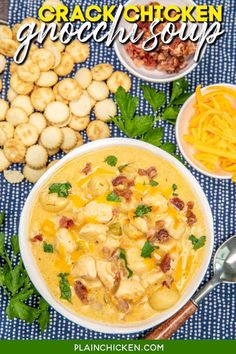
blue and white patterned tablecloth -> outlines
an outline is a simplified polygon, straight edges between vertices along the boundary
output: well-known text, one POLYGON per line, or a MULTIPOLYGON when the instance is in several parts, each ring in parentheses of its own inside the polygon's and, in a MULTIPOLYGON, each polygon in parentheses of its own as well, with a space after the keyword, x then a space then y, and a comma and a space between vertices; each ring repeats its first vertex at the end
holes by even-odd
MULTIPOLYGON (((236 298, 235 293, 236 289, 235 285, 222 285, 215 289, 200 306, 198 312, 188 320, 184 326, 172 337, 176 339, 236 339, 236 298)), ((224 5, 224 27, 226 32, 213 47, 208 48, 202 61, 192 73, 188 75, 191 90, 194 90, 197 84, 207 85, 222 82, 236 84, 236 31, 235 27, 236 21, 236 2, 232 0, 199 0, 197 4, 205 4, 224 5)), ((0 291, 0 339, 94 339, 109 338, 126 339, 139 338, 143 334, 138 333, 130 335, 107 335, 90 331, 65 319, 54 310, 50 310, 51 316, 50 327, 41 335, 38 326, 34 324, 30 325, 18 320, 9 321, 4 312, 6 305, 7 297, 0 291)), ((219 245, 229 236, 235 234, 236 202, 236 185, 230 181, 216 180, 204 176, 187 166, 192 172, 201 185, 207 196, 213 212, 215 228, 215 248, 219 245)), ((33 186, 26 181, 18 185, 9 185, 0 173, 0 210, 5 207, 7 223, 5 225, 5 231, 8 237, 12 234, 17 232, 19 217, 25 200, 33 186)), ((10 0, 9 17, 9 23, 12 25, 30 16, 36 16, 38 7, 42 4, 42 0, 10 0)), ((105 62, 113 63, 115 69, 124 70, 116 56, 113 48, 108 48, 103 45, 92 42, 90 59, 82 66, 92 66, 98 63, 105 62)), ((94 0, 64 0, 64 3, 72 8, 76 4, 88 5, 105 3, 109 5, 117 2, 110 0, 104 1, 94 0)), ((167 123, 162 123, 165 129, 165 139, 175 142, 174 129, 167 123)), ((139 95, 140 80, 133 76, 133 93, 139 95)), ((8 73, 5 74, 3 96, 6 96, 6 89, 8 85, 8 73)), ((168 95, 170 85, 155 85, 156 88, 165 90, 168 95)), ((112 136, 123 136, 116 127, 112 127, 112 136)), ((210 268, 205 277, 204 282, 210 277, 212 271, 210 268)), ((145 104, 141 101, 141 110, 146 111, 145 104)))

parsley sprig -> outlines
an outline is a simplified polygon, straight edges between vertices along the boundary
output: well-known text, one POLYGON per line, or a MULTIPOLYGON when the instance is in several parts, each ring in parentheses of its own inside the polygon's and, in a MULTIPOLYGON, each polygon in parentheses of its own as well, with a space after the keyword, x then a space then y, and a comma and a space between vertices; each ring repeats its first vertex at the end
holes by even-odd
POLYGON ((141 217, 152 211, 152 207, 151 206, 143 205, 145 204, 141 204, 136 208, 135 213, 135 217, 141 217))
MULTIPOLYGON (((23 265, 22 259, 19 256, 19 250, 18 237, 15 235, 10 238, 13 257, 9 257, 5 244, 5 236, 3 232, 0 232, 0 259, 1 263, 0 268, 0 288, 4 291, 8 298, 8 304, 5 312, 10 320, 17 318, 25 321, 29 323, 36 321, 39 325, 42 332, 46 329, 49 323, 49 316, 48 305, 44 299, 40 297, 38 293, 32 284, 23 265), (29 306, 26 302, 33 297, 37 297, 38 301, 38 306, 36 307, 29 306)), ((0 228, 4 220, 4 212, 0 212, 0 228)))
POLYGON ((199 238, 195 237, 194 235, 191 235, 190 234, 189 239, 191 242, 193 246, 193 248, 195 251, 203 247, 204 247, 206 240, 206 236, 202 236, 199 238))
POLYGON ((144 258, 151 258, 151 255, 154 250, 160 248, 157 246, 155 246, 150 243, 150 241, 146 241, 141 251, 141 256, 144 258))
POLYGON ((108 194, 106 199, 108 200, 106 201, 117 202, 121 202, 121 198, 114 192, 112 192, 108 194))
POLYGON ((43 249, 45 253, 53 253, 54 252, 54 248, 52 244, 49 244, 45 242, 43 244, 43 249))
POLYGON ((161 119, 166 120, 171 123, 174 124, 179 113, 180 107, 191 94, 185 92, 188 87, 188 82, 183 78, 174 82, 172 86, 171 95, 169 103, 167 105, 167 101, 164 91, 159 91, 152 87, 147 85, 142 85, 141 87, 144 99, 149 103, 153 111, 153 115, 149 115, 137 114, 139 103, 139 98, 125 92, 125 90, 121 87, 116 91, 115 98, 119 107, 120 115, 116 116, 111 119, 128 137, 132 138, 136 137, 141 139, 144 141, 159 147, 168 152, 174 155, 177 147, 172 142, 163 143, 164 129, 156 126, 156 122, 161 119))
POLYGON ((173 190, 172 195, 174 196, 178 196, 178 193, 176 192, 178 188, 179 187, 175 184, 173 184, 172 187, 172 192, 173 190))
POLYGON ((106 157, 105 161, 108 165, 112 166, 116 166, 118 160, 116 156, 110 155, 106 157))
POLYGON ((63 198, 67 198, 69 194, 69 192, 72 187, 72 185, 68 182, 64 183, 54 183, 49 186, 49 194, 56 193, 59 197, 63 198))
POLYGON ((119 258, 123 260, 125 265, 125 267, 128 272, 128 278, 129 278, 133 275, 133 271, 128 267, 128 264, 126 252, 123 248, 120 248, 120 251, 119 258))
POLYGON ((58 276, 60 278, 59 282, 59 286, 61 295, 61 299, 64 299, 68 301, 69 302, 71 302, 72 294, 70 286, 68 279, 69 273, 62 273, 58 274, 58 276))

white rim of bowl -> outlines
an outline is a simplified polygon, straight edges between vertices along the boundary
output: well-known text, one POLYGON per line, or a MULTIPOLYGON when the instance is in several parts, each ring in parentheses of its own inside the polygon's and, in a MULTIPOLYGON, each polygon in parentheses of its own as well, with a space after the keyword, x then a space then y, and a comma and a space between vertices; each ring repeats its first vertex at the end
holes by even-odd
MULTIPOLYGON (((207 171, 195 164, 189 157, 185 152, 185 150, 181 142, 180 123, 183 118, 183 114, 186 108, 192 99, 195 97, 196 93, 193 93, 184 104, 181 108, 179 113, 177 117, 175 130, 176 134, 176 140, 181 153, 185 159, 194 169, 203 174, 209 177, 213 177, 213 178, 225 180, 232 179, 232 175, 225 175, 215 174, 207 171)), ((234 88, 236 91, 236 85, 224 83, 219 83, 217 84, 213 84, 206 86, 200 89, 203 91, 203 92, 210 88, 214 86, 222 86, 234 88)))
POLYGON ((201 187, 197 181, 187 168, 178 160, 163 150, 144 142, 133 139, 121 138, 112 138, 99 140, 84 145, 74 150, 61 159, 44 174, 35 185, 28 196, 23 208, 20 219, 19 230, 19 242, 22 259, 28 274, 33 284, 41 295, 56 311, 69 320, 79 325, 94 331, 105 333, 120 334, 126 334, 144 331, 157 325, 169 318, 182 308, 193 295, 198 288, 205 275, 211 259, 214 243, 214 229, 212 213, 207 199, 201 187), (181 175, 188 181, 191 186, 200 206, 204 216, 208 234, 207 245, 203 261, 198 271, 197 276, 193 278, 176 305, 160 314, 158 314, 142 322, 128 323, 123 326, 117 324, 105 323, 81 316, 77 314, 65 306, 51 294, 36 264, 33 254, 32 254, 28 237, 28 221, 30 217, 31 209, 36 196, 39 190, 47 181, 49 177, 66 163, 71 160, 92 151, 115 146, 120 146, 135 147, 146 150, 165 160, 174 166, 181 175))
MULTIPOLYGON (((143 80, 148 82, 159 83, 166 83, 174 81, 179 79, 187 75, 195 69, 202 59, 205 53, 206 49, 206 44, 202 50, 202 52, 198 61, 189 66, 186 70, 184 69, 174 76, 169 78, 167 77, 163 79, 153 78, 153 79, 141 74, 138 70, 138 68, 137 67, 137 71, 131 67, 121 54, 121 53, 118 46, 118 40, 115 40, 114 44, 114 48, 117 56, 122 65, 132 74, 137 77, 143 80)), ((129 0, 123 5, 125 6, 129 5, 133 0, 129 0)), ((191 0, 187 0, 194 6, 197 6, 195 2, 191 0)), ((167 72, 166 75, 170 75, 167 72)))

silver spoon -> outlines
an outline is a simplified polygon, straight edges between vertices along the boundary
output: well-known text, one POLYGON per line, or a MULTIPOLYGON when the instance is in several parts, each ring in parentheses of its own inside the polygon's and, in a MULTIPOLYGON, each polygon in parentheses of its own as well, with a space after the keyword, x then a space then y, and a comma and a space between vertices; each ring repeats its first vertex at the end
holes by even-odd
POLYGON ((236 235, 230 238, 223 243, 218 249, 215 255, 214 260, 214 274, 213 278, 202 287, 197 294, 184 305, 177 313, 157 327, 150 331, 143 339, 167 339, 182 326, 187 319, 194 313, 195 313, 201 300, 217 285, 221 283, 236 283, 236 235))

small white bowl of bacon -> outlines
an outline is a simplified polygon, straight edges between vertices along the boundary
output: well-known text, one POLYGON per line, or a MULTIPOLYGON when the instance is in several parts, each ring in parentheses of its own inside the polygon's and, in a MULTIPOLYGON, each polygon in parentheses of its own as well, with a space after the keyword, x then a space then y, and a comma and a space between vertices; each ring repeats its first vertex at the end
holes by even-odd
MULTIPOLYGON (((158 44, 155 49, 148 51, 144 50, 142 47, 143 40, 151 37, 150 30, 151 21, 142 22, 138 20, 137 24, 139 28, 139 34, 142 30, 144 34, 140 40, 134 44, 129 41, 125 44, 120 43, 118 39, 114 42, 114 48, 120 61, 127 70, 135 76, 149 82, 162 83, 170 82, 182 78, 192 71, 199 63, 194 60, 194 56, 196 49, 196 43, 189 40, 183 41, 177 36, 168 44, 163 43, 158 36, 158 44)), ((146 5, 148 10, 148 6, 158 5, 162 5, 161 3, 148 1, 149 0, 130 0, 125 3, 125 6, 135 6, 146 5)), ((180 8, 183 6, 197 6, 192 0, 175 0, 174 4, 180 8)), ((120 26, 126 29, 127 33, 131 32, 133 24, 123 18, 120 22, 120 26)), ((169 21, 161 21, 155 28, 155 32, 161 32, 163 28, 169 21)), ((173 0, 164 0, 164 6, 173 6, 173 0)), ((177 29, 181 26, 181 22, 174 22, 177 29)), ((131 11, 128 16, 132 16, 131 11)), ((149 45, 153 45, 151 41, 149 45)), ((191 28, 191 23, 189 28, 191 28)))
POLYGON ((176 124, 176 139, 181 152, 190 165, 200 172, 210 177, 222 179, 232 179, 233 182, 236 182, 236 138, 235 134, 236 124, 236 85, 226 84, 209 85, 202 89, 198 86, 195 93, 188 99, 182 107, 179 113, 176 124))

